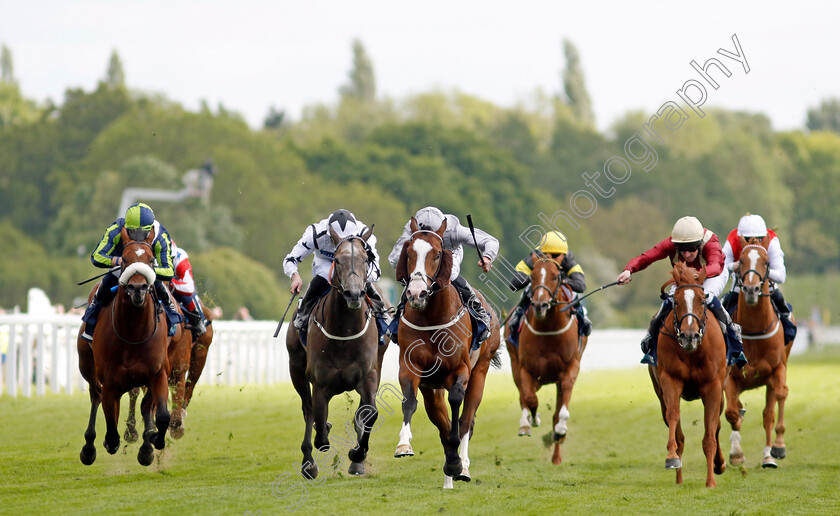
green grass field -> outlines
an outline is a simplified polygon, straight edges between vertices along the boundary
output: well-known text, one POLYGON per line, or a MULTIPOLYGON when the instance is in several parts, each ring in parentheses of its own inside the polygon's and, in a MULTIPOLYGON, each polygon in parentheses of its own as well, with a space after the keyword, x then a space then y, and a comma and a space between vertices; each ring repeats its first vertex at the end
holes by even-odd
MULTIPOLYGON (((97 461, 88 468, 78 461, 89 407, 86 394, 26 399, 0 397, 0 513, 71 514, 288 514, 287 507, 303 501, 299 514, 430 514, 542 514, 568 511, 573 514, 663 514, 683 511, 695 514, 840 514, 840 381, 840 351, 833 347, 819 354, 792 358, 788 378, 791 393, 787 406, 787 456, 776 470, 761 470, 763 390, 744 394, 747 415, 742 432, 747 467, 728 467, 715 489, 705 489, 705 463, 700 442, 703 430, 701 402, 683 403, 682 421, 686 434, 683 486, 676 486, 674 472, 663 469, 667 434, 646 370, 641 366, 629 371, 588 373, 580 378, 574 392, 563 464, 554 467, 539 435, 549 430, 554 387, 540 391, 543 425, 532 438, 517 437, 519 410, 513 382, 507 375, 491 375, 470 447, 472 483, 456 483, 454 490, 443 491, 443 453, 436 433, 420 405, 413 423, 415 457, 393 459, 402 414, 381 412, 382 426, 373 433, 366 478, 348 477, 346 451, 341 449, 339 470, 308 483, 296 475, 303 424, 297 397, 290 385, 233 388, 200 386, 191 407, 184 439, 170 442, 154 464, 146 469, 136 462, 137 444, 125 446, 112 457, 100 446, 105 432, 101 411, 97 431, 97 461)), ((352 419, 356 396, 336 396, 330 407, 334 433, 352 419)), ((729 448, 729 430, 726 422, 721 434, 725 455, 729 448)), ((396 398, 389 394, 382 399, 399 412, 396 398)))

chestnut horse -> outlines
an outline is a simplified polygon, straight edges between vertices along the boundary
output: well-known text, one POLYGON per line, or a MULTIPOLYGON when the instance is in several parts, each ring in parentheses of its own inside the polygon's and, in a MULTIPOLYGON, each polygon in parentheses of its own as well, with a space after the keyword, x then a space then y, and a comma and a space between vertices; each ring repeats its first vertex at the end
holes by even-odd
POLYGON ((702 446, 707 462, 706 487, 717 487, 713 473, 722 474, 727 466, 719 444, 720 418, 723 407, 723 387, 727 372, 725 339, 717 320, 707 312, 703 284, 706 277, 705 268, 700 272, 678 261, 671 272, 673 279, 663 284, 662 291, 672 283, 676 285, 671 295, 674 304, 672 320, 665 322, 658 338, 658 366, 648 366, 654 389, 659 399, 663 418, 669 429, 669 435, 665 465, 666 469, 676 469, 676 484, 682 484, 682 459, 685 440, 680 421, 680 398, 690 401, 700 398, 704 406, 704 424, 705 430, 702 446))
POLYGON ((519 432, 519 436, 531 436, 531 425, 539 426, 537 391, 544 385, 554 383, 557 391, 556 406, 553 421, 553 438, 555 446, 552 458, 553 465, 560 464, 562 459, 560 446, 566 437, 570 398, 580 367, 580 360, 587 337, 578 338, 578 320, 571 311, 561 309, 561 304, 567 307, 574 299, 574 294, 569 287, 563 284, 560 264, 552 259, 542 258, 534 253, 532 257, 534 264, 531 274, 531 302, 519 338, 519 348, 507 344, 514 381, 520 394, 520 406, 522 410, 519 432))
POLYGON ((766 247, 769 243, 769 236, 763 240, 753 239, 749 245, 742 236, 741 241, 742 250, 738 264, 736 284, 740 289, 737 308, 733 320, 741 325, 743 333, 744 352, 750 362, 741 370, 732 367, 725 388, 727 406, 725 415, 731 426, 732 432, 730 439, 730 463, 734 465, 744 463, 745 459, 740 443, 740 431, 745 411, 739 397, 741 392, 762 386, 766 386, 766 397, 763 421, 766 437, 762 467, 777 468, 776 459, 785 458, 784 426, 784 405, 788 395, 788 388, 786 384, 786 368, 791 346, 785 346, 781 322, 774 309, 770 298, 769 261, 766 247), (775 427, 776 439, 771 445, 776 403, 778 403, 779 419, 775 427))
MULTIPOLYGON (((348 447, 355 445, 348 453, 351 463, 348 473, 362 476, 365 472, 364 461, 368 452, 370 432, 378 416, 375 397, 379 387, 382 361, 387 346, 380 345, 372 304, 365 295, 365 286, 369 264, 366 243, 372 233, 372 227, 362 236, 348 236, 342 240, 331 227, 330 236, 336 248, 329 293, 318 301, 313 308, 308 327, 306 348, 302 347, 297 331, 291 324, 288 329, 286 342, 292 382, 301 399, 304 422, 303 461, 301 472, 305 478, 313 479, 319 474, 318 465, 313 458, 312 431, 315 427, 314 446, 324 453, 330 448, 328 414, 329 402, 335 395, 354 390, 360 394, 360 403, 354 417, 355 435, 342 442, 352 441, 348 447)), ((345 427, 352 434, 349 421, 345 427)))
POLYGON ((125 393, 136 387, 144 386, 148 389, 142 401, 141 408, 145 426, 142 445, 138 453, 138 463, 147 466, 151 464, 154 456, 152 445, 159 450, 164 448, 166 431, 171 420, 167 407, 168 393, 167 379, 168 373, 166 316, 157 306, 153 295, 155 278, 154 265, 154 252, 151 245, 155 235, 153 229, 146 240, 130 242, 124 228, 120 237, 126 243, 122 254, 121 269, 117 293, 110 305, 103 307, 90 344, 81 338, 84 325, 80 329, 77 345, 80 372, 89 385, 91 407, 88 427, 85 433, 86 442, 80 454, 81 462, 90 466, 96 459, 96 449, 94 444, 96 416, 101 402, 106 422, 105 450, 114 455, 119 449, 120 437, 117 428, 120 398, 125 393))
MULTIPOLYGON (((194 340, 194 334, 183 325, 179 325, 174 336, 170 337, 168 356, 170 371, 168 380, 171 392, 172 412, 171 410, 170 435, 175 439, 180 439, 185 434, 184 421, 187 414, 186 409, 192 396, 192 392, 206 361, 207 351, 213 336, 209 311, 204 309, 208 321, 207 331, 198 341, 194 340)), ((129 406, 124 439, 128 442, 135 442, 138 438, 135 415, 136 403, 140 390, 136 388, 129 392, 129 406)), ((183 314, 183 310, 180 305, 176 303, 177 310, 183 314)))
POLYGON ((455 287, 449 283, 453 261, 451 252, 443 249, 443 235, 446 229, 446 219, 437 231, 421 231, 413 217, 410 222, 411 237, 404 245, 396 270, 397 281, 407 282, 407 301, 398 329, 400 351, 399 380, 404 398, 402 407, 404 419, 394 457, 412 456, 410 423, 417 406, 417 389, 421 390, 428 416, 438 429, 445 455, 444 474, 444 489, 453 489, 453 480, 470 481, 468 447, 473 431, 475 414, 481 401, 486 377, 491 361, 498 366, 497 352, 500 344, 499 322, 493 310, 487 310, 491 315, 491 335, 474 353, 469 352, 473 333, 468 313, 455 287), (447 400, 451 411, 451 420, 447 410, 447 400))

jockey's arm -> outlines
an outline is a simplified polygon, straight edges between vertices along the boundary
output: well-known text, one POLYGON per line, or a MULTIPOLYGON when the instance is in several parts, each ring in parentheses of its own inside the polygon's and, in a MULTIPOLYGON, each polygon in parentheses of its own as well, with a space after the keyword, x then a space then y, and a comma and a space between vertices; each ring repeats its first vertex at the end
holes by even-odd
POLYGON ((585 291, 586 289, 585 279, 582 267, 575 261, 573 252, 569 251, 564 258, 562 264, 563 268, 563 272, 566 277, 564 281, 574 292, 581 293, 585 291))
POLYGON ((769 271, 768 274, 770 280, 778 284, 784 283, 786 279, 786 268, 784 262, 784 253, 782 249, 778 238, 773 238, 768 246, 769 271))
POLYGON ((388 256, 388 261, 395 269, 400 258, 404 244, 409 239, 411 234, 410 229, 410 222, 405 225, 402 233, 394 245, 391 251, 388 256))
POLYGON ((702 250, 703 256, 706 262, 705 266, 706 270, 707 278, 716 277, 724 272, 724 257, 719 240, 716 235, 713 234, 703 247, 702 250))
POLYGON ((481 229, 475 228, 475 240, 468 227, 464 227, 459 223, 455 231, 455 240, 457 244, 475 247, 477 243, 480 254, 492 262, 496 259, 499 249, 499 242, 497 239, 481 229))
POLYGON ((724 272, 733 272, 737 267, 737 263, 734 258, 734 254, 730 243, 727 239, 724 244, 722 250, 724 257, 724 272))
POLYGON ((163 281, 170 281, 175 274, 170 247, 170 237, 168 233, 162 225, 156 224, 159 231, 153 243, 153 248, 155 252, 156 264, 154 268, 158 280, 163 281))
POLYGON ((91 255, 91 261, 96 267, 105 268, 109 268, 116 264, 114 262, 116 257, 112 256, 112 253, 119 242, 120 238, 120 231, 122 227, 117 220, 112 225, 107 228, 99 243, 91 255))
POLYGON ((530 282, 530 276, 533 264, 533 260, 530 254, 524 259, 519 261, 515 268, 515 272, 513 276, 510 280, 508 286, 511 291, 518 291, 527 286, 530 282))
POLYGON ((289 254, 287 254, 283 261, 283 266, 284 274, 291 278, 298 273, 298 266, 306 256, 313 253, 315 249, 315 238, 313 226, 308 226, 304 231, 301 237, 289 254))
POLYGON ((375 235, 371 234, 367 242, 368 249, 373 256, 369 266, 367 279, 372 282, 378 281, 381 277, 380 260, 376 247, 377 240, 375 235))

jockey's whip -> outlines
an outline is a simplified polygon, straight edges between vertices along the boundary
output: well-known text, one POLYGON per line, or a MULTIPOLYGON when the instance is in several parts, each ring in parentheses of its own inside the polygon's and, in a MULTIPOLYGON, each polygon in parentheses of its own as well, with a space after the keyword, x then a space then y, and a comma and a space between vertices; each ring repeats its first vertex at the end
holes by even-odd
POLYGON ((479 262, 483 264, 484 256, 482 256, 481 251, 478 246, 477 241, 475 234, 475 231, 471 216, 471 214, 467 214, 467 219, 469 227, 474 243, 477 252, 479 256, 479 262))
POLYGON ((566 311, 576 306, 585 298, 597 292, 612 286, 619 284, 620 283, 617 281, 604 285, 592 291, 585 295, 580 297, 576 300, 568 305, 560 309, 561 312, 566 311))
POLYGON ((283 316, 278 324, 277 328, 274 334, 274 338, 277 338, 282 327, 282 325, 284 321, 288 311, 294 299, 297 295, 298 294, 294 294, 290 299, 289 303, 287 306, 286 310, 284 312, 283 316))
POLYGON ((120 268, 119 266, 116 266, 101 274, 90 278, 81 282, 77 283, 77 285, 82 285, 90 282, 106 275, 120 268))

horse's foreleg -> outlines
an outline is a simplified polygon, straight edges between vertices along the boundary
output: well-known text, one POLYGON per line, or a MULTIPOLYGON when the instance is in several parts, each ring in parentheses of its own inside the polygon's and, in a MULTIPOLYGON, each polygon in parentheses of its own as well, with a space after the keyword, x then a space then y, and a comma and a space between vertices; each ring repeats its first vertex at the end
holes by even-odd
POLYGON ((167 404, 169 396, 168 381, 166 370, 162 368, 153 379, 149 389, 156 405, 155 419, 155 423, 158 433, 153 443, 155 448, 159 450, 163 449, 165 445, 165 435, 170 423, 170 416, 167 404))
POLYGON ((659 378, 662 391, 662 402, 666 408, 664 416, 669 429, 669 436, 667 446, 666 469, 677 469, 677 484, 681 483, 681 454, 684 443, 684 437, 680 425, 680 395, 683 386, 681 381, 673 378, 663 373, 659 378))
POLYGON ((714 478, 715 464, 718 460, 719 446, 717 440, 721 424, 720 419, 721 398, 722 390, 721 385, 715 381, 706 385, 701 393, 702 400, 704 407, 704 436, 702 440, 702 447, 707 463, 707 470, 706 487, 716 487, 716 482, 714 478))
POLYGON ((330 444, 329 442, 327 421, 328 417, 328 406, 329 400, 323 387, 314 384, 312 392, 312 407, 314 419, 314 429, 315 433, 314 444, 315 449, 325 451, 329 448, 330 444))
POLYGON ((470 463, 469 454, 469 443, 474 430, 476 413, 482 399, 486 379, 486 375, 489 368, 489 361, 484 361, 477 364, 473 370, 466 390, 464 403, 459 423, 460 433, 460 443, 459 454, 462 464, 462 472, 455 476, 455 480, 466 481, 471 481, 471 476, 469 470, 470 463))
MULTIPOLYGON (((307 360, 305 350, 299 345, 287 346, 289 354, 289 368, 291 381, 301 400, 301 406, 304 422, 304 436, 301 446, 303 456, 301 468, 301 475, 310 480, 315 479, 318 474, 318 468, 312 456, 312 433, 314 422, 314 418, 312 406, 312 398, 310 384, 305 374, 307 360)), ((292 326, 288 331, 295 331, 292 326)))
POLYGON ((460 441, 459 425, 461 409, 464 401, 466 391, 467 375, 458 375, 455 382, 448 391, 448 401, 451 413, 450 419, 451 423, 447 438, 443 443, 444 445, 445 456, 444 473, 448 476, 455 477, 461 473, 462 469, 462 463, 458 452, 460 441))
POLYGON ((84 434, 86 443, 83 447, 80 453, 80 459, 83 464, 90 465, 95 461, 96 455, 96 451, 94 442, 96 437, 95 426, 98 409, 101 402, 101 398, 99 390, 94 383, 89 385, 91 407, 89 415, 89 419, 88 426, 84 434))
POLYGON ((170 383, 174 388, 172 392, 172 408, 170 424, 170 433, 174 439, 178 439, 182 437, 184 433, 184 424, 183 420, 186 413, 184 409, 185 399, 185 384, 187 371, 182 367, 178 367, 171 372, 170 377, 170 383))
POLYGON ((557 398, 556 403, 558 407, 556 410, 554 418, 554 434, 555 441, 562 442, 565 438, 567 431, 567 423, 570 416, 569 409, 572 392, 579 370, 579 362, 576 364, 570 364, 561 376, 560 382, 557 385, 557 398))
POLYGON ((348 451, 348 456, 352 462, 348 472, 357 475, 363 475, 365 471, 364 461, 369 449, 369 442, 370 434, 378 417, 378 411, 376 407, 374 398, 379 384, 379 377, 377 372, 373 369, 369 374, 364 383, 364 386, 360 393, 360 404, 355 414, 354 418, 357 434, 357 446, 348 451))
POLYGON ((743 420, 741 408, 741 403, 739 397, 741 388, 739 384, 730 377, 724 382, 724 391, 726 402, 725 416, 731 427, 729 460, 731 465, 739 465, 744 463, 745 459, 741 445, 741 438, 740 431, 743 420))
POLYGON ((139 388, 135 388, 129 391, 129 403, 128 416, 126 422, 126 428, 123 436, 126 442, 132 443, 137 441, 139 436, 136 427, 136 404, 139 393, 139 388))
MULTIPOLYGON (((403 421, 401 429, 399 433, 399 441, 394 456, 397 458, 414 455, 413 449, 410 443, 412 439, 411 425, 411 421, 417 407, 417 391, 419 384, 419 378, 412 375, 407 375, 400 374, 400 382, 403 398, 402 407, 403 417, 403 421)), ((427 413, 428 411, 428 401, 427 404, 427 413)))
POLYGON ((119 396, 117 395, 113 386, 108 384, 103 384, 101 395, 103 414, 105 418, 106 426, 106 434, 103 444, 107 452, 114 455, 118 450, 120 445, 120 437, 118 431, 117 424, 119 409, 119 396))
MULTIPOLYGON (((449 437, 451 434, 451 423, 447 409, 446 391, 443 389, 434 389, 422 387, 420 389, 423 395, 424 405, 428 416, 430 420, 439 430, 439 437, 445 452, 447 459, 449 458, 448 445, 449 437)), ((444 489, 450 489, 454 487, 453 476, 451 472, 447 473, 447 463, 444 467, 445 478, 444 483, 444 489)), ((460 470, 455 474, 461 473, 460 470)))
POLYGON ((144 430, 142 435, 143 441, 138 452, 137 461, 142 465, 147 466, 152 463, 154 456, 154 450, 152 442, 157 436, 157 430, 155 429, 153 416, 154 404, 153 394, 151 390, 147 388, 140 405, 140 413, 143 420, 144 430))
POLYGON ((784 421, 784 406, 789 393, 788 387, 786 384, 786 365, 781 365, 770 380, 774 388, 778 405, 778 418, 775 428, 776 438, 771 450, 772 457, 779 459, 785 458, 786 454, 784 439, 785 428, 784 421))
POLYGON ((538 398, 536 392, 539 386, 536 380, 525 368, 520 368, 520 404, 523 409, 519 432, 520 436, 531 436, 531 426, 538 426, 539 422, 538 408, 539 404, 538 398))

